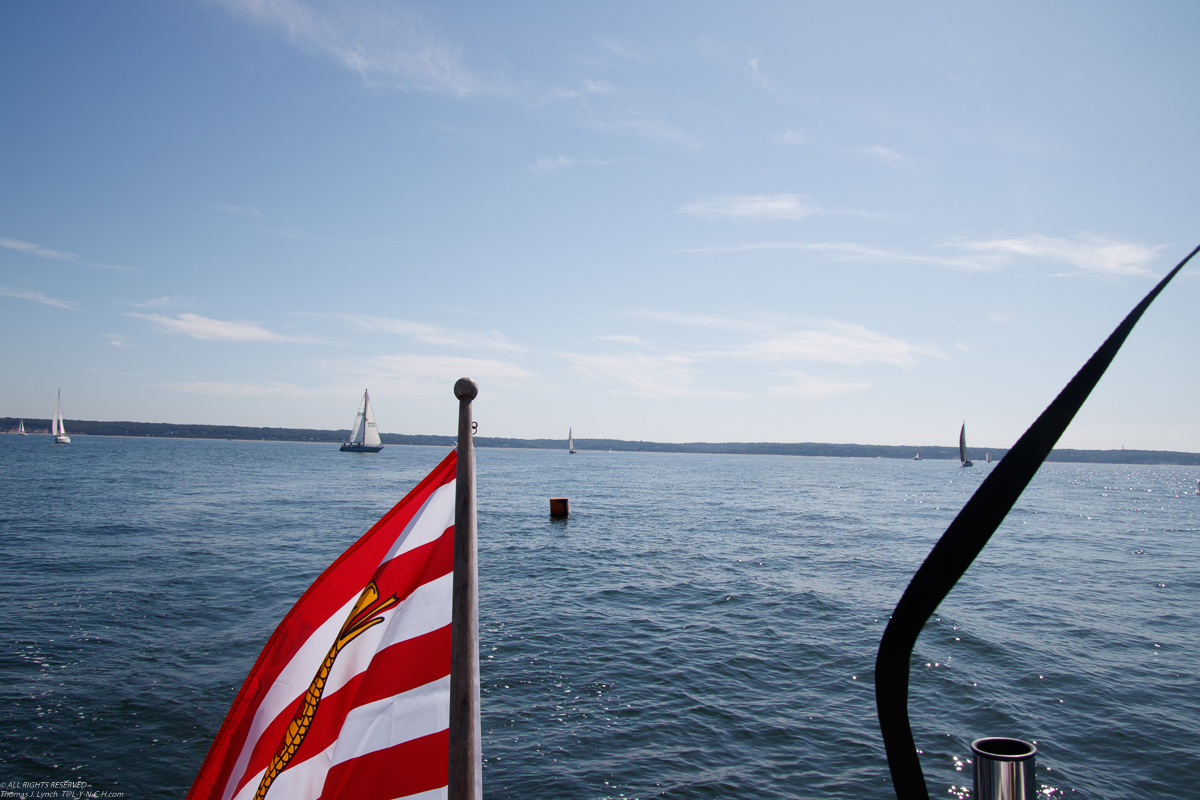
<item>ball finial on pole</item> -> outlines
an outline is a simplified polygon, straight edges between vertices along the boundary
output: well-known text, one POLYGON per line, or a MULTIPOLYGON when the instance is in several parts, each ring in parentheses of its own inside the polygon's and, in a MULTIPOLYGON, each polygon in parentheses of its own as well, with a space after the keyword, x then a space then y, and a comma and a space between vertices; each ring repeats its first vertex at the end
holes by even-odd
POLYGON ((470 378, 464 377, 458 380, 454 386, 454 391, 455 397, 461 401, 465 399, 472 402, 478 395, 478 384, 470 378))

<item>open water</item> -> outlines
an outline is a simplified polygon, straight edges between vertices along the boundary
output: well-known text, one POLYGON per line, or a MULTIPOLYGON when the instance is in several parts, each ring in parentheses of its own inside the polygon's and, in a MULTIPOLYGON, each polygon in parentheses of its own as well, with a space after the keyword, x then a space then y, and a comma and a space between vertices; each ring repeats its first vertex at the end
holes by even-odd
MULTIPOLYGON (((962 469, 955 462, 480 449, 478 453, 485 797, 530 800, 626 798, 892 798, 874 710, 872 664, 885 621, 915 569, 991 466, 962 469), (549 519, 548 497, 570 497, 570 521, 549 519)), ((134 799, 184 796, 237 689, 274 626, 311 581, 445 455, 445 449, 391 446, 375 457, 340 453, 332 445, 85 437, 58 448, 46 436, 0 436, 0 781, 67 781, 134 799)), ((1038 779, 1045 797, 1148 798, 1200 796, 1200 503, 1197 468, 1046 464, 990 544, 921 635, 914 658, 910 709, 932 797, 964 797, 971 783, 969 741, 984 735, 1012 735, 1038 742, 1038 779)))

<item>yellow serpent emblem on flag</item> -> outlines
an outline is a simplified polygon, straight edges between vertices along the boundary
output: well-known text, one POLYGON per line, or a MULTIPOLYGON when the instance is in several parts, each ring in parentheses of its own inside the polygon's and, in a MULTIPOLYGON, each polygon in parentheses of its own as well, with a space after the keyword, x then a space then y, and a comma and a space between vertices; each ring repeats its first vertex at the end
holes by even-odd
POLYGON ((262 800, 273 782, 293 758, 307 734, 311 725, 335 659, 344 647, 371 627, 383 622, 382 613, 398 603, 395 594, 381 602, 376 584, 372 581, 367 585, 343 626, 304 696, 304 700, 289 725, 284 737, 258 787, 254 800, 262 800))

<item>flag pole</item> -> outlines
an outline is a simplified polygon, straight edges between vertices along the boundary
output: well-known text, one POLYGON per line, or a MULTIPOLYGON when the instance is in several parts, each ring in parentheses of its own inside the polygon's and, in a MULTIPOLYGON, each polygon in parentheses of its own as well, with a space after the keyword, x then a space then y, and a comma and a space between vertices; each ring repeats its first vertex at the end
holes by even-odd
POLYGON ((478 394, 478 386, 473 380, 464 377, 455 382, 454 393, 459 402, 454 542, 454 555, 450 695, 448 800, 482 800, 481 732, 479 694, 476 502, 475 491, 475 459, 471 403, 478 394))

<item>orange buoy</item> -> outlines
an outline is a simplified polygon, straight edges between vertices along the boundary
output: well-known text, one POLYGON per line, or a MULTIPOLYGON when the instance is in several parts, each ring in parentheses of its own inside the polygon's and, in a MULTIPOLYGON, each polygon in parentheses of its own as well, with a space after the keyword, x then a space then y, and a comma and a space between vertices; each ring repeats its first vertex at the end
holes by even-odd
POLYGON ((563 497, 559 498, 550 498, 550 514, 552 518, 564 518, 569 516, 569 502, 568 498, 563 497))

